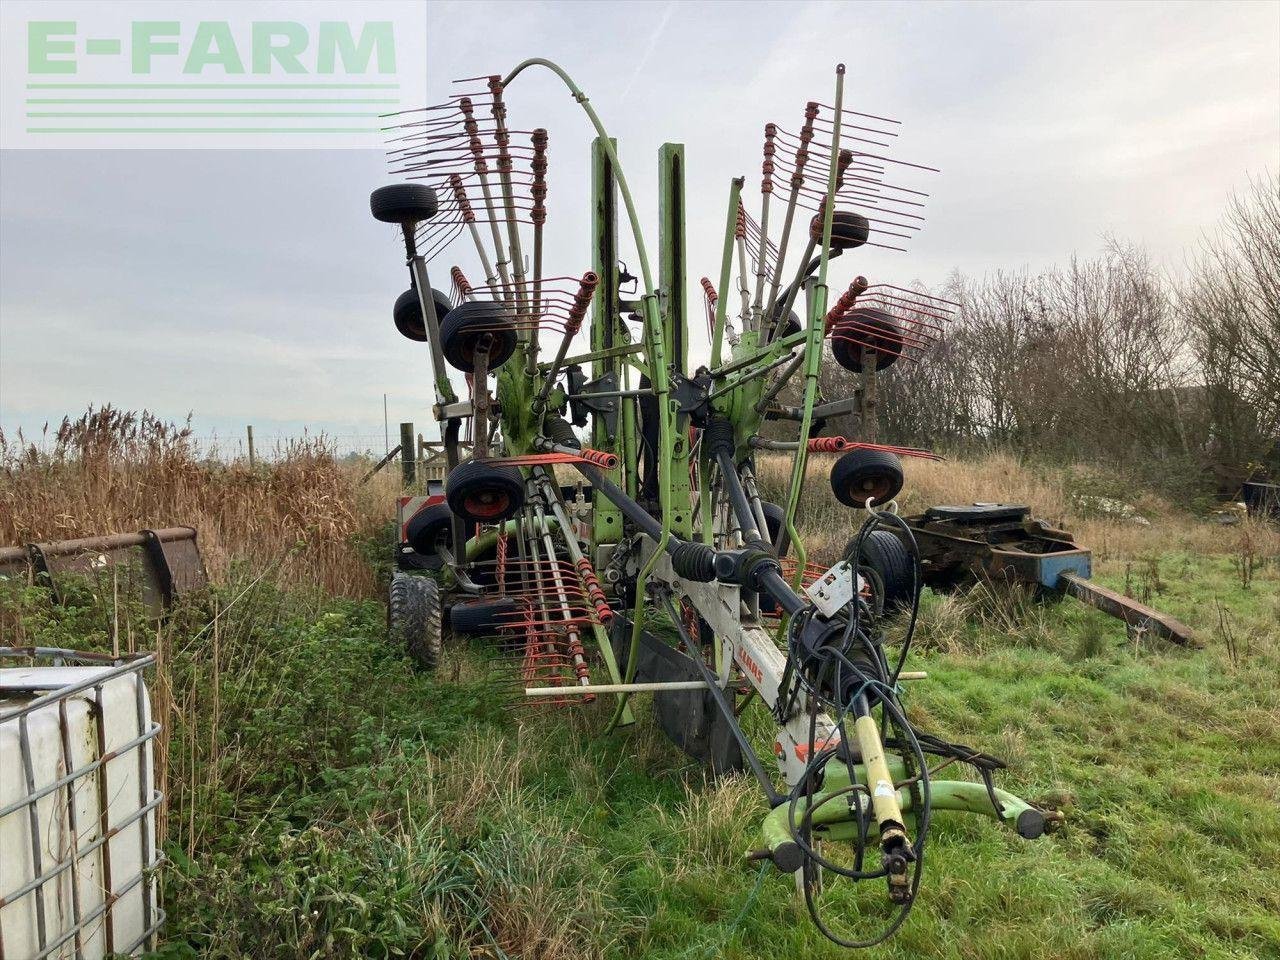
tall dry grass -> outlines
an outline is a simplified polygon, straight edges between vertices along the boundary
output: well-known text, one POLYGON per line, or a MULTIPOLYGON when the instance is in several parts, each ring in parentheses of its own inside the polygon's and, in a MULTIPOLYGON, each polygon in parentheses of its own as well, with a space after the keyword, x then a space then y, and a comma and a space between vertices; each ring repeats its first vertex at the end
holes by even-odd
POLYGON ((277 461, 251 469, 244 461, 228 464, 198 457, 189 426, 168 423, 147 412, 126 412, 107 406, 64 421, 42 447, 0 432, 0 545, 73 538, 179 525, 195 526, 210 575, 221 579, 236 560, 278 569, 277 582, 313 586, 332 594, 367 597, 375 588, 373 572, 359 541, 392 516, 392 479, 383 476, 366 486, 358 485, 359 468, 340 463, 322 437, 292 443, 277 461))
MULTIPOLYGON (((278 566, 277 583, 314 587, 339 596, 371 596, 377 587, 369 553, 373 536, 389 521, 400 481, 389 469, 364 486, 359 481, 363 466, 340 463, 322 437, 292 443, 278 460, 252 469, 243 461, 227 464, 198 456, 189 428, 163 421, 146 412, 124 412, 108 406, 63 423, 43 447, 0 434, 0 545, 78 537, 174 525, 196 526, 209 573, 220 579, 238 559, 259 568, 278 566)), ((1225 527, 1095 469, 1037 467, 1004 453, 965 460, 905 460, 906 483, 898 504, 906 515, 939 503, 1010 502, 1028 504, 1037 516, 1067 527, 1102 560, 1138 557, 1166 551, 1280 556, 1280 534, 1274 527, 1250 522, 1225 527), (1149 524, 1098 515, 1098 497, 1130 504, 1149 524)), ((830 456, 812 457, 798 520, 810 554, 819 560, 834 559, 860 522, 860 515, 837 503, 827 481, 830 456)), ((790 456, 768 455, 758 458, 757 473, 764 498, 784 503, 790 480, 790 456)))

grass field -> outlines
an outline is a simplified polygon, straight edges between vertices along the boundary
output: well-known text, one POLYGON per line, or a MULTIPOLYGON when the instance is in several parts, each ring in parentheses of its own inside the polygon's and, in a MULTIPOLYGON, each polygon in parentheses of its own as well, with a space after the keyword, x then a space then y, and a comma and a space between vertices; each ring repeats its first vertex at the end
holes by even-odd
MULTIPOLYGON (((636 727, 602 739, 602 706, 519 717, 504 707, 487 676, 485 647, 453 647, 437 675, 425 676, 386 644, 364 530, 379 516, 376 497, 333 472, 331 495, 353 520, 326 531, 319 522, 290 539, 287 520, 259 521, 257 549, 224 517, 215 535, 218 586, 156 635, 138 625, 129 642, 160 646, 165 663, 154 684, 159 712, 168 719, 165 901, 170 917, 163 957, 833 957, 843 955, 813 930, 788 878, 743 862, 766 808, 754 783, 739 777, 711 783, 655 730, 643 698, 636 727), (313 562, 307 547, 331 538, 313 562)), ((897 938, 870 955, 888 958, 1246 958, 1280 956, 1280 566, 1275 531, 1198 521, 1149 496, 1128 498, 1154 520, 1151 528, 1072 513, 1073 488, 1106 480, 1083 474, 1033 470, 996 458, 913 470, 908 501, 991 499, 998 480, 1047 516, 1068 520, 1102 550, 1097 577, 1177 615, 1198 631, 1206 646, 1197 652, 1127 638, 1120 624, 1073 602, 1044 606, 1001 591, 926 598, 913 666, 931 674, 906 692, 916 725, 1007 758, 1002 784, 1030 799, 1062 806, 1069 820, 1059 833, 1028 843, 982 819, 938 816, 919 905, 897 938)), ((65 608, 52 609, 41 593, 8 587, 0 611, 2 643, 109 646, 109 598, 86 585, 65 608)), ((883 886, 834 884, 824 897, 824 908, 849 930, 885 912, 883 886)), ((289 490, 285 475, 258 480, 234 471, 189 480, 189 492, 220 484, 251 484, 267 517, 284 517, 270 490, 289 490)), ((805 521, 819 550, 837 547, 854 521, 819 495, 805 521)), ((10 472, 0 488, 23 531, 50 522, 13 492, 38 480, 10 472)), ((767 746, 768 717, 756 706, 746 725, 767 746)), ((208 490, 194 495, 201 511, 218 499, 208 490)), ((80 466, 48 467, 44 483, 80 466)), ((150 513, 152 524, 183 519, 150 513)))

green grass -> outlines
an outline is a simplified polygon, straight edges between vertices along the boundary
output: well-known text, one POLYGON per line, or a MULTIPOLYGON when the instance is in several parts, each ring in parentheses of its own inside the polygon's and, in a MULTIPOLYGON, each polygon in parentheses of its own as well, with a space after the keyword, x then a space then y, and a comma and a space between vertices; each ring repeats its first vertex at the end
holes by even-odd
MULTIPOLYGON (((643 699, 636 728, 601 739, 604 706, 515 718, 485 676, 483 647, 454 649, 436 676, 424 676, 384 644, 381 606, 284 595, 258 585, 223 615, 215 641, 196 615, 174 627, 170 811, 165 900, 170 916, 163 955, 232 957, 465 956, 714 958, 845 957, 813 930, 788 878, 743 862, 765 809, 754 782, 738 776, 713 785, 655 730, 643 699)), ((1069 818, 1061 832, 1029 843, 986 820, 949 814, 935 818, 924 886, 910 921, 876 958, 1254 958, 1280 955, 1280 572, 1265 565, 1246 589, 1229 557, 1170 556, 1129 566, 1129 586, 1197 629, 1207 645, 1197 652, 1127 639, 1121 625, 1071 600, 1042 606, 1011 597, 927 598, 914 666, 931 674, 907 690, 906 701, 919 727, 1006 757, 1011 765, 999 783, 1029 799, 1061 805, 1069 818)), ((887 908, 883 885, 834 883, 824 895, 824 909, 847 931, 869 932, 887 908)), ((29 641, 77 631, 77 608, 53 616, 28 597, 29 641)), ((758 706, 747 713, 747 728, 764 741, 769 719, 758 706)), ((1123 589, 1126 569, 1116 562, 1099 570, 1101 581, 1123 589)), ((222 590, 223 605, 242 590, 222 590)))

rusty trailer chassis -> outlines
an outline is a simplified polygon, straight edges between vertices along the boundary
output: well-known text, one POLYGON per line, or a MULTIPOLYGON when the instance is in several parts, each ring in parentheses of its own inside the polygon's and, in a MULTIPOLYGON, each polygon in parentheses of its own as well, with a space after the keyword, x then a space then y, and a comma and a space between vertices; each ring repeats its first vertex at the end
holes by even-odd
POLYGON ((975 504, 964 506, 937 506, 905 519, 919 547, 923 584, 941 593, 981 582, 1024 586, 1045 597, 1071 596, 1125 622, 1130 631, 1145 632, 1184 646, 1200 646, 1191 629, 1174 618, 1092 581, 1092 551, 1076 543, 1071 533, 1032 516, 1027 506, 1006 504, 975 504))

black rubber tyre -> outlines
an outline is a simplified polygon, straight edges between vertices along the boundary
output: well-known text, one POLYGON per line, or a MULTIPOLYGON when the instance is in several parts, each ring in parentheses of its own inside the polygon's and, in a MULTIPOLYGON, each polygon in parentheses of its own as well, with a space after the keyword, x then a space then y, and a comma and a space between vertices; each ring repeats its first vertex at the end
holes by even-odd
POLYGON ((500 597, 455 604, 450 611, 450 622, 452 631, 459 634, 480 635, 490 635, 498 633, 501 629, 512 625, 520 610, 520 604, 512 597, 500 597))
POLYGON ((419 554, 406 544, 397 545, 395 550, 394 563, 396 569, 403 571, 426 571, 438 568, 438 564, 433 565, 428 559, 419 554))
MULTIPOLYGON (((428 338, 424 319, 416 290, 411 288, 403 292, 396 300, 393 309, 393 316, 396 328, 406 338, 419 342, 425 342, 428 338)), ((453 308, 446 294, 433 288, 432 292, 438 322, 443 323, 444 319, 453 308)))
POLYGON ((425 670, 434 670, 439 662, 442 644, 442 609, 438 584, 432 578, 396 572, 390 584, 387 613, 388 633, 391 643, 403 648, 419 667, 425 670))
MULTIPOLYGON (((853 249, 862 245, 868 240, 870 228, 867 218, 853 211, 836 210, 833 214, 831 241, 831 249, 846 250, 853 249)), ((821 242, 823 223, 819 216, 815 214, 810 223, 811 236, 821 242)))
MULTIPOLYGON (((799 332, 802 328, 797 312, 795 310, 791 310, 781 333, 779 337, 787 337, 799 332)), ((775 326, 780 315, 785 302, 781 301, 775 306, 772 318, 773 323, 775 326)))
POLYGON ((452 542, 452 527, 453 513, 446 504, 438 503, 423 508, 406 523, 406 540, 423 562, 422 569, 437 569, 444 564, 440 548, 450 549, 452 542))
POLYGON ((461 462, 446 478, 446 500, 451 511, 467 520, 479 523, 498 523, 514 517, 523 505, 525 492, 523 477, 518 467, 497 465, 475 460, 461 462))
POLYGON ((831 334, 832 356, 841 367, 855 373, 862 371, 862 346, 866 346, 875 355, 875 370, 883 370, 896 362, 903 352, 905 340, 902 328, 892 316, 882 311, 871 308, 857 308, 833 327, 831 334))
POLYGON ((434 216, 438 207, 436 193, 431 187, 420 183, 399 183, 381 187, 373 191, 370 197, 370 209, 375 219, 383 222, 405 225, 427 220, 434 216))
POLYGON ((446 361, 459 370, 470 374, 474 369, 476 348, 481 337, 486 334, 492 335, 487 369, 494 370, 512 356, 517 342, 517 332, 509 308, 493 301, 470 301, 461 304, 450 312, 441 325, 441 339, 446 361))
POLYGON ((860 509, 870 499, 874 505, 882 505, 893 499, 901 491, 904 481, 901 459, 895 454, 887 451, 868 449, 854 449, 840 457, 833 466, 830 476, 831 486, 836 497, 842 504, 860 509))
POLYGON ((831 354, 842 367, 858 374, 863 370, 863 346, 876 354, 876 369, 881 370, 896 363, 905 345, 905 338, 899 323, 884 311, 868 307, 858 307, 831 329, 831 354))
POLYGON ((870 567, 878 576, 883 586, 884 609, 894 609, 910 607, 914 585, 913 564, 909 553, 901 540, 889 530, 878 529, 870 532, 863 541, 860 555, 855 559, 854 553, 859 542, 856 536, 849 541, 842 557, 858 566, 870 567))

